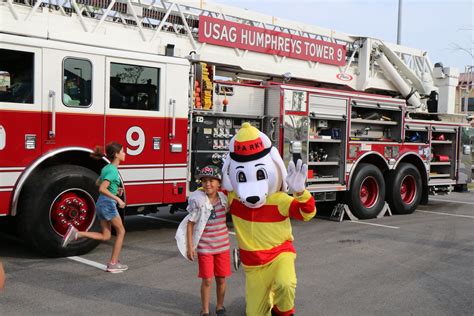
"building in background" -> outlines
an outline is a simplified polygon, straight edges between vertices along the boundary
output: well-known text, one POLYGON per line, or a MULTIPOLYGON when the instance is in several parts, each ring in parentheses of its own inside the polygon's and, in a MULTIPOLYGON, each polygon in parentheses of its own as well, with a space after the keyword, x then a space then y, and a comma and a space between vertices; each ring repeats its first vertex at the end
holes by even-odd
MULTIPOLYGON (((474 115, 474 66, 466 66, 465 72, 460 74, 458 86, 456 90, 456 105, 455 105, 457 113, 468 113, 474 115)), ((472 124, 474 126, 474 120, 472 124)))

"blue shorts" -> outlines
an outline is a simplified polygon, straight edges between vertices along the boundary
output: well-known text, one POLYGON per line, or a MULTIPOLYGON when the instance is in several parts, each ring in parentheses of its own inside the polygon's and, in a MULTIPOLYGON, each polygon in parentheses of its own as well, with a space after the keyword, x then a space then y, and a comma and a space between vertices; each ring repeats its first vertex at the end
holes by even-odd
POLYGON ((119 216, 119 214, 117 208, 117 202, 113 199, 101 194, 100 194, 98 199, 96 203, 96 213, 99 220, 104 220, 109 221, 113 219, 114 217, 119 216))

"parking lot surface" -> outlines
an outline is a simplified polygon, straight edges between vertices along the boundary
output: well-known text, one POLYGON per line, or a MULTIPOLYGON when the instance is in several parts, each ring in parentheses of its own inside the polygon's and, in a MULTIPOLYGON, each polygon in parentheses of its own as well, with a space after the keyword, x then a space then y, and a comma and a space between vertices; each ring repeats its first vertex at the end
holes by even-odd
MULTIPOLYGON (((415 213, 358 222, 345 221, 340 223, 321 219, 304 222, 293 221, 293 232, 298 255, 296 264, 298 281, 296 304, 297 315, 370 315, 374 314, 405 315, 474 315, 474 192, 431 197, 428 205, 420 206, 415 213)), ((18 240, 4 233, 0 233, 0 257, 4 264, 7 276, 5 290, 0 295, 0 315, 56 314, 81 315, 85 314, 128 315, 200 315, 200 281, 197 277, 197 263, 189 263, 178 253, 174 236, 178 224, 185 214, 171 214, 161 211, 155 214, 126 217, 127 232, 121 260, 131 268, 120 275, 107 273, 102 270, 110 255, 111 242, 104 243, 90 253, 76 258, 45 258, 33 252, 18 240)), ((245 315, 245 279, 243 271, 236 271, 229 280, 225 304, 229 315, 245 315)), ((235 246, 235 235, 230 239, 235 246)), ((215 293, 211 301, 215 304, 215 293)))

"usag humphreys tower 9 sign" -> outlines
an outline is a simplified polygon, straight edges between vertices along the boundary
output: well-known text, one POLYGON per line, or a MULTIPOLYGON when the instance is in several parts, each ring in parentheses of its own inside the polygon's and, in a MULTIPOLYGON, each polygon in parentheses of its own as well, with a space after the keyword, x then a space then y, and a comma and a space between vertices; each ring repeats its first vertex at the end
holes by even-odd
POLYGON ((312 61, 341 66, 345 64, 346 47, 342 45, 285 33, 223 20, 205 16, 200 16, 199 23, 199 41, 216 45, 229 47, 292 58, 312 61))

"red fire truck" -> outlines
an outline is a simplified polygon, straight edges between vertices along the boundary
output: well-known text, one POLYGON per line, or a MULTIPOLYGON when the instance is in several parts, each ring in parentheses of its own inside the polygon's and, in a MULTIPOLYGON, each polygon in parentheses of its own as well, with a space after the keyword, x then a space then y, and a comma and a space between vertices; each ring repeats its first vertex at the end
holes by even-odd
POLYGON ((424 51, 391 44, 375 39, 350 35, 230 7, 189 1, 138 2, 133 0, 91 0, 51 1, 1 0, 0 9, 0 215, 14 217, 23 239, 35 249, 52 256, 72 255, 87 252, 97 245, 95 241, 81 240, 64 249, 60 247, 60 241, 69 224, 83 230, 93 229, 96 224, 94 202, 97 197, 96 178, 106 162, 90 159, 92 148, 116 140, 124 145, 128 157, 120 167, 128 214, 155 211, 157 206, 171 205, 173 209, 185 204, 188 192, 195 189, 194 171, 206 163, 220 164, 228 148, 229 141, 243 122, 250 122, 267 133, 286 161, 300 157, 309 165, 308 188, 319 202, 339 201, 346 212, 360 219, 373 218, 389 210, 396 213, 412 213, 419 203, 426 203, 429 193, 447 193, 456 185, 465 185, 472 179, 467 117, 453 114, 457 71, 438 64, 433 67, 424 51))

